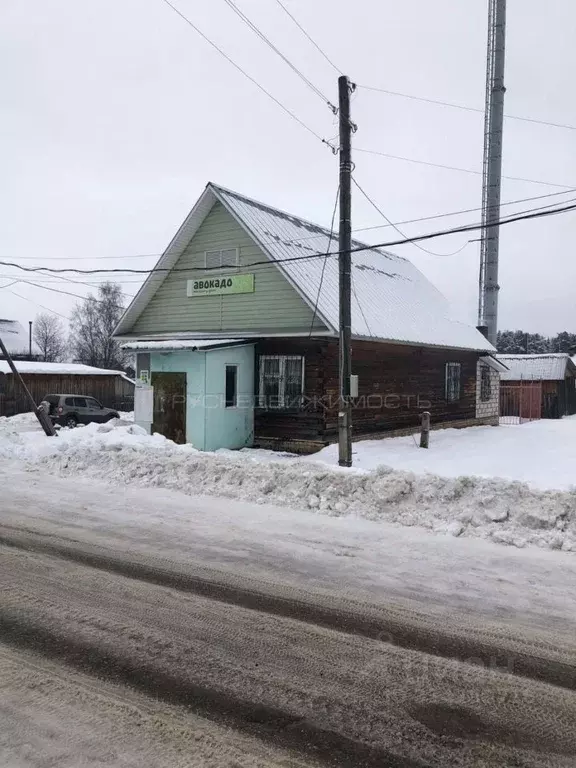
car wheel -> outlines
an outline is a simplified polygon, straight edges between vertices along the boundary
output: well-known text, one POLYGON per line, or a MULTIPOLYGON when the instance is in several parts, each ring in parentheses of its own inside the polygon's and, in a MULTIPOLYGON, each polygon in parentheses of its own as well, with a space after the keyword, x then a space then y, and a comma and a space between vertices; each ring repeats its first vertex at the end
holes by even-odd
POLYGON ((71 416, 66 417, 64 424, 66 427, 71 428, 75 428, 78 424, 78 420, 76 416, 71 415, 71 416))

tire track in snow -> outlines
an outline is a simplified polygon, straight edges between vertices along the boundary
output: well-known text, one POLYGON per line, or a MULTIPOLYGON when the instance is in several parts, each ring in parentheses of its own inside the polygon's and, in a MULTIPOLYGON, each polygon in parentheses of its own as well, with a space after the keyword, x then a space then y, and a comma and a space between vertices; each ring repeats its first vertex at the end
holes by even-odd
POLYGON ((553 645, 549 639, 535 635, 529 639, 511 637, 506 633, 487 630, 464 620, 454 630, 442 620, 402 608, 364 604, 291 590, 289 596, 266 592, 266 582, 253 582, 220 572, 205 572, 202 576, 171 569, 164 564, 155 564, 150 559, 145 562, 96 551, 94 547, 79 546, 80 542, 66 541, 59 537, 5 525, 0 527, 0 545, 51 556, 109 573, 256 611, 295 620, 344 633, 391 643, 401 648, 423 652, 441 658, 449 658, 507 672, 576 691, 576 652, 553 645))

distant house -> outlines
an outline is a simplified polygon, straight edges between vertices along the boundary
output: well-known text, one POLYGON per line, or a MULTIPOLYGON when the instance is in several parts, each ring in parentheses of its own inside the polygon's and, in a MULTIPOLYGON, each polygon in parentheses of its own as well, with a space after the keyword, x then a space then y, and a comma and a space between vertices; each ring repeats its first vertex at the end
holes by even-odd
MULTIPOLYGON (((38 405, 46 394, 69 394, 93 396, 105 406, 123 410, 132 410, 134 397, 134 383, 121 371, 101 369, 81 364, 17 361, 17 367, 27 388, 38 405)), ((20 384, 5 360, 0 360, 0 416, 8 416, 29 411, 30 405, 20 384)))
MULTIPOLYGON (((20 322, 13 320, 0 318, 0 336, 10 355, 17 359, 30 359, 30 345, 29 330, 24 328, 20 322)), ((32 342, 32 356, 38 355, 38 350, 34 342, 32 342)), ((0 358, 2 358, 1 351, 0 358)))
POLYGON ((509 369, 501 373, 501 379, 503 410, 518 411, 517 415, 521 416, 520 411, 531 411, 531 418, 558 418, 576 413, 576 363, 567 353, 546 353, 525 355, 496 355, 497 359, 509 369))
MULTIPOLYGON (((137 378, 154 386, 153 430, 206 450, 254 445, 308 452, 337 440, 339 407, 338 340, 338 259, 321 255, 337 248, 337 240, 326 229, 213 184, 209 184, 118 324, 114 335, 136 354, 137 378)), ((491 356, 495 349, 475 328, 452 319, 445 299, 408 259, 370 247, 353 253, 352 342, 352 373, 358 377, 358 396, 353 401, 353 433, 355 438, 411 432, 420 424, 422 411, 429 409, 434 427, 498 424, 499 365, 491 356)))

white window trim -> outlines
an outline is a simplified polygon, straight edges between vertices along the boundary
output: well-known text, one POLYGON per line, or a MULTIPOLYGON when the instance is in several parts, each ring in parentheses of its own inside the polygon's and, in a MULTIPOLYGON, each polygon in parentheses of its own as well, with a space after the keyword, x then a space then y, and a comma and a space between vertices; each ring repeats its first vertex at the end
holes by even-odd
POLYGON ((455 403, 461 401, 461 375, 462 367, 461 363, 457 362, 447 362, 445 366, 445 398, 448 403, 455 403), (458 373, 458 396, 454 398, 449 397, 448 385, 449 383, 449 371, 457 367, 458 373))
POLYGON ((216 269, 211 269, 211 271, 217 271, 217 269, 234 269, 240 267, 239 256, 239 247, 233 248, 209 249, 204 252, 204 268, 208 269, 208 253, 220 252, 220 267, 216 269), (222 266, 222 251, 235 251, 235 265, 230 265, 222 266))
POLYGON ((285 402, 285 385, 286 381, 285 370, 287 360, 301 360, 301 397, 304 397, 305 369, 305 357, 300 355, 260 355, 258 363, 259 365, 259 384, 258 403, 260 407, 276 409, 281 409, 286 407, 285 402), (279 360, 279 386, 278 405, 274 406, 267 405, 264 400, 264 396, 263 392, 264 386, 264 362, 267 360, 279 360))

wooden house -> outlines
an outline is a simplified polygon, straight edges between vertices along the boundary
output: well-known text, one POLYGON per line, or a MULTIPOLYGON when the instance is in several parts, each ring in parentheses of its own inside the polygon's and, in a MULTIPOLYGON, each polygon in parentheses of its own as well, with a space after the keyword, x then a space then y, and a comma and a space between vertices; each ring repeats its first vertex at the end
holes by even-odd
MULTIPOLYGON (((337 248, 336 241, 326 229, 213 184, 209 184, 118 324, 114 335, 136 354, 137 379, 154 386, 153 429, 202 449, 255 445, 306 452, 315 450, 337 439, 338 409, 338 258, 322 255, 337 248)), ((495 349, 475 328, 452 319, 445 299, 406 258, 354 242, 352 277, 352 366, 360 387, 353 403, 354 439, 413 430, 420 423, 422 411, 430 410, 433 427, 498 423, 499 365, 491 356, 495 349)))
MULTIPOLYGON (((93 396, 105 406, 121 410, 132 410, 134 398, 134 382, 121 371, 102 369, 82 364, 19 361, 15 364, 37 406, 46 394, 67 394, 93 396)), ((30 404, 19 382, 12 372, 6 360, 0 358, 0 416, 9 416, 30 411, 30 404)))
POLYGON ((507 367, 501 375, 502 399, 502 411, 504 416, 517 416, 521 418, 543 418, 552 419, 576 413, 576 363, 567 353, 545 353, 541 354, 527 354, 497 355, 497 359, 507 367))

